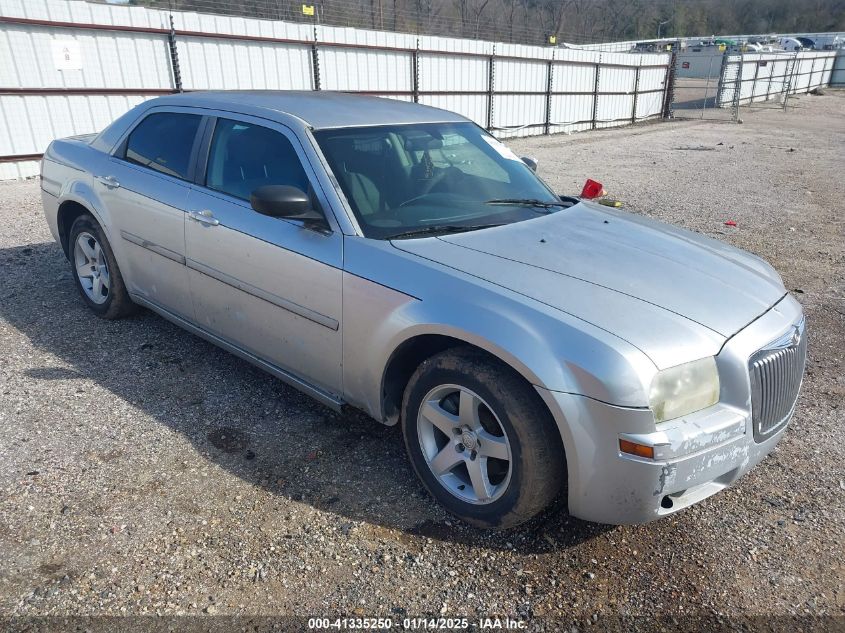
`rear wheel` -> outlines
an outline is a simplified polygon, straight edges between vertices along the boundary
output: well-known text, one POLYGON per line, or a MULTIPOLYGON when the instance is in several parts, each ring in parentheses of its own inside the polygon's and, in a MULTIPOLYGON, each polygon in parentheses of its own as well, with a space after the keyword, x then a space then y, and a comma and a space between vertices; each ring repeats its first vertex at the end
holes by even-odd
POLYGON ((412 465, 425 486, 444 507, 463 520, 484 528, 508 528, 528 520, 547 506, 558 494, 565 477, 565 463, 559 434, 553 420, 535 390, 514 370, 473 348, 455 348, 425 360, 412 377, 405 391, 402 421, 404 438, 412 465))
POLYGON ((136 312, 138 307, 130 299, 109 243, 102 229, 92 216, 86 214, 78 217, 71 227, 68 244, 70 260, 74 270, 74 278, 78 289, 84 301, 95 314, 106 319, 118 319, 136 312))

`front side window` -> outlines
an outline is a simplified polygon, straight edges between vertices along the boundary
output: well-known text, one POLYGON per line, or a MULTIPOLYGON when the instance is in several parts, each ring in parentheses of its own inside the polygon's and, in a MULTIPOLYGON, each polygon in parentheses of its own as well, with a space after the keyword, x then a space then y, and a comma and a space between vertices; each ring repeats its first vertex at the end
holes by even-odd
POLYGON ((316 138, 366 236, 383 239, 399 236, 416 235, 442 228, 444 232, 456 227, 460 230, 522 221, 557 208, 562 202, 523 162, 501 143, 472 123, 433 123, 318 130, 316 138))
POLYGON ((130 134, 128 138, 124 157, 127 161, 147 167, 159 172, 182 179, 187 179, 193 145, 201 119, 199 115, 175 113, 153 113, 145 118, 130 134))
POLYGON ((287 185, 309 193, 309 183, 301 162, 291 143, 283 134, 262 126, 226 119, 217 120, 209 154, 206 181, 207 187, 244 200, 249 200, 251 193, 259 187, 266 185, 287 185))

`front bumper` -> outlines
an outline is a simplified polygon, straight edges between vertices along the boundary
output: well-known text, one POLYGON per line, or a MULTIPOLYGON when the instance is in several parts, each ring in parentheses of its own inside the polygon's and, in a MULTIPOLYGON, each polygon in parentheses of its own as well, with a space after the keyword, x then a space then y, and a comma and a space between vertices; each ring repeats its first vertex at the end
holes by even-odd
POLYGON ((617 407, 582 396, 537 389, 555 415, 566 450, 569 512, 574 516, 590 521, 613 524, 634 524, 652 521, 698 502, 730 485, 761 461, 781 440, 787 423, 761 443, 756 443, 753 433, 748 360, 753 353, 784 333, 802 318, 800 305, 788 295, 773 308, 728 341, 717 358, 722 386, 719 404, 656 427, 651 410, 617 407), (654 447, 654 460, 620 453, 619 439, 626 439, 654 447))

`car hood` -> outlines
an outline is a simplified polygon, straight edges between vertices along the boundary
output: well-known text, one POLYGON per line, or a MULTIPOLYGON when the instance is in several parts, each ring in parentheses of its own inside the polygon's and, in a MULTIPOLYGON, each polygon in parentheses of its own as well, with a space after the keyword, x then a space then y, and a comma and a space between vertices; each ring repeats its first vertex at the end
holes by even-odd
POLYGON ((660 368, 718 352, 725 340, 773 306, 786 292, 777 273, 762 259, 721 242, 641 216, 583 202, 572 207, 537 219, 488 229, 433 238, 393 241, 396 247, 504 287, 597 325, 642 349, 660 368))

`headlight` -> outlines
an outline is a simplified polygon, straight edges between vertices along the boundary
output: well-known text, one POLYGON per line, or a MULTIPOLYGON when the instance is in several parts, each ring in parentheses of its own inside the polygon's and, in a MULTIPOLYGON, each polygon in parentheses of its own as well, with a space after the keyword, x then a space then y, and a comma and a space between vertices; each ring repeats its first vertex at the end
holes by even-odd
POLYGON ((650 407, 658 423, 685 415, 715 404, 719 400, 720 386, 718 373, 714 356, 698 360, 659 371, 652 381, 649 395, 650 407))

